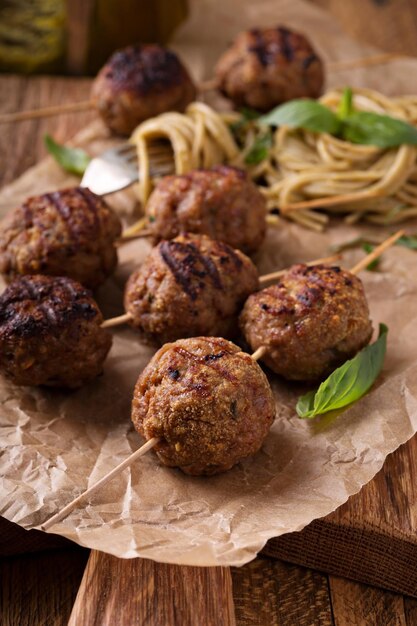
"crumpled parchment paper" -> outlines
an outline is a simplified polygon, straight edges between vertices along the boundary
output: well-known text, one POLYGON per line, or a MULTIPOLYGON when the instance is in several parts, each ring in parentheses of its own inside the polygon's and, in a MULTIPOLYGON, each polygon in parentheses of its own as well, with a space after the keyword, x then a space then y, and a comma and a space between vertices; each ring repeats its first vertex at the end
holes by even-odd
MULTIPOLYGON (((416 253, 397 247, 386 252, 376 273, 362 272, 375 330, 381 320, 389 326, 388 352, 383 371, 371 393, 340 415, 305 421, 295 416, 295 401, 306 387, 268 375, 277 401, 277 418, 260 453, 225 474, 209 478, 194 478, 159 465, 151 452, 117 477, 88 502, 50 530, 80 544, 126 558, 140 556, 166 562, 193 565, 239 565, 251 560, 269 538, 301 529, 311 521, 330 513, 377 473, 387 455, 417 432, 417 292, 416 253)), ((142 443, 130 423, 130 404, 135 380, 154 352, 141 344, 134 332, 125 326, 114 329, 114 343, 102 377, 76 392, 17 387, 0 378, 0 514, 26 528, 36 527, 120 462, 142 443)), ((330 16, 298 0, 254 2, 233 0, 200 0, 193 5, 190 21, 177 33, 176 45, 197 79, 208 78, 219 53, 238 30, 248 26, 283 23, 307 33, 327 62, 371 55, 376 50, 348 39, 330 16)), ((346 241, 362 232, 384 234, 383 230, 364 226, 349 227, 338 222, 324 234, 315 234, 289 223, 269 230, 267 239, 256 260, 261 273, 328 254, 330 243, 346 241)), ((405 58, 383 66, 328 74, 328 85, 345 84, 377 88, 388 94, 400 94, 417 90, 417 61, 405 58)), ((46 192, 78 181, 63 172, 48 158, 0 192, 0 210, 2 214, 29 195, 46 192)), ((97 297, 106 318, 122 313, 122 291, 127 275, 145 258, 150 245, 142 240, 122 247, 118 272, 99 290, 97 297)), ((80 133, 75 141, 94 155, 112 143, 99 121, 80 133)), ((110 200, 126 222, 131 222, 138 207, 132 190, 114 195, 110 200)), ((356 250, 347 254, 343 263, 349 268, 362 254, 356 250)))

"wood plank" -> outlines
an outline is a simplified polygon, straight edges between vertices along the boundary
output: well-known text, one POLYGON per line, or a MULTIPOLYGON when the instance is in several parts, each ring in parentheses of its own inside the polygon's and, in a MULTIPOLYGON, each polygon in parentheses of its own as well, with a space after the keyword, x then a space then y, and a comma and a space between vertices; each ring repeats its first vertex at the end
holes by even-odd
POLYGON ((338 575, 348 577, 370 584, 417 597, 417 503, 417 436, 387 458, 382 470, 362 490, 329 516, 315 521, 299 533, 288 534, 270 541, 264 550, 265 554, 338 575))
POLYGON ((236 626, 232 594, 232 583, 229 568, 208 568, 188 567, 157 563, 143 559, 122 560, 97 551, 92 550, 69 622, 69 626, 112 626, 116 624, 139 624, 143 626, 193 626, 197 623, 207 626, 236 626))
MULTIPOLYGON (((57 141, 62 142, 67 140, 81 128, 93 120, 96 114, 93 110, 56 116, 38 120, 30 120, 13 124, 1 124, 0 131, 0 186, 9 183, 42 158, 47 154, 43 142, 44 133, 50 133, 57 141)), ((3 113, 40 108, 47 105, 56 105, 66 102, 74 102, 89 99, 91 79, 53 78, 42 77, 30 78, 2 75, 0 93, 0 112, 3 113)))
POLYGON ((353 582, 340 578, 330 577, 329 583, 334 614, 335 626, 407 626, 403 599, 400 595, 384 592, 378 589, 353 582))
POLYGON ((0 560, 0 580, 2 581, 0 593, 0 621, 3 626, 66 626, 76 596, 76 592, 81 580, 88 556, 88 550, 76 547, 69 550, 61 550, 47 553, 9 558, 0 560))
POLYGON ((327 577, 316 572, 288 564, 263 558, 259 558, 240 568, 232 568, 233 588, 237 626, 295 626, 312 626, 329 626, 333 625, 330 597, 327 577))

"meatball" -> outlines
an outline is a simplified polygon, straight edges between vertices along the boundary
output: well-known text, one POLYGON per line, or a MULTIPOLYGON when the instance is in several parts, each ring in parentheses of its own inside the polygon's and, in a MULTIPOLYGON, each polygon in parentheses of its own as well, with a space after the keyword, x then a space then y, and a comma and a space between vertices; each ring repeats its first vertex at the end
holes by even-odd
POLYGON ((275 417, 275 403, 267 378, 257 363, 237 346, 222 338, 197 337, 190 339, 184 339, 163 346, 154 356, 137 381, 132 402, 132 420, 137 431, 148 440, 154 436, 162 439, 154 448, 162 464, 182 469, 185 473, 195 475, 209 475, 226 471, 245 458, 258 452, 275 417))
POLYGON ((256 28, 240 33, 231 46, 221 57, 216 67, 216 75, 220 90, 224 95, 232 100, 236 107, 246 106, 262 111, 268 111, 280 104, 293 99, 305 97, 317 98, 321 93, 324 80, 323 64, 306 37, 300 34, 280 26, 281 27, 262 29, 256 28))
POLYGON ((175 53, 158 45, 135 45, 115 52, 98 74, 94 82, 91 95, 94 105, 108 127, 117 134, 128 135, 144 120, 168 111, 184 111, 187 105, 195 99, 196 88, 187 71, 175 53))
POLYGON ((39 273, 56 276, 66 275, 91 288, 96 288, 113 272, 117 264, 117 253, 114 240, 121 234, 120 220, 103 199, 85 188, 76 187, 29 198, 23 205, 12 212, 0 223, 0 272, 9 281, 20 275, 35 274, 39 273))
POLYGON ((266 231, 266 202, 262 194, 242 170, 228 166, 221 166, 208 170, 196 170, 183 175, 165 177, 159 182, 148 200, 145 210, 149 223, 148 228, 156 240, 171 239, 183 232, 191 232, 205 234, 214 239, 218 239, 249 254, 255 252, 263 241, 266 231))
POLYGON ((263 345, 268 349, 262 360, 275 372, 288 379, 301 380, 321 379, 346 360, 352 357, 370 341, 372 329, 367 302, 362 283, 356 276, 337 267, 294 265, 276 284, 254 294, 249 297, 240 316, 240 326, 253 351, 263 345))
POLYGON ((125 310, 132 315, 131 325, 141 332, 143 336, 152 342, 160 344, 183 337, 206 335, 233 337, 238 332, 238 315, 248 295, 258 288, 258 272, 252 261, 241 252, 232 248, 221 242, 212 240, 203 235, 184 235, 169 241, 164 241, 154 248, 139 270, 132 274, 127 284, 125 294, 125 310))
POLYGON ((102 366, 112 343, 112 335, 100 327, 103 320, 100 310, 88 291, 79 283, 69 278, 36 275, 21 277, 9 285, 0 297, 0 370, 17 385, 44 385, 60 387, 76 388, 99 375, 102 371, 102 366))

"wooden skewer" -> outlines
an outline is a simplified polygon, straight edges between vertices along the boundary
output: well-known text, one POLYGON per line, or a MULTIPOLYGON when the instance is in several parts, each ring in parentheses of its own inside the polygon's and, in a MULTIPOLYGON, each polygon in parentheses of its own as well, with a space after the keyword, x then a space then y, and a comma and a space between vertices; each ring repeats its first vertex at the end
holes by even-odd
MULTIPOLYGON (((352 274, 356 274, 366 268, 369 264, 380 256, 397 241, 400 237, 404 235, 404 230, 401 230, 396 233, 384 241, 353 267, 350 271, 352 274)), ((111 328, 125 323, 132 319, 133 316, 129 313, 124 314, 104 321, 101 325, 102 328, 111 328)), ((267 283, 280 277, 288 271, 286 268, 275 272, 263 275, 258 279, 261 287, 267 283)), ((332 263, 340 259, 343 256, 340 254, 336 254, 331 256, 319 258, 306 263, 307 266, 312 266, 322 264, 332 263)))
POLYGON ((385 64, 393 60, 408 58, 404 55, 396 53, 384 53, 382 54, 344 61, 326 63, 330 71, 342 71, 350 69, 353 69, 375 65, 385 64))
POLYGON ((256 361, 257 361, 262 358, 265 354, 267 350, 268 349, 264 346, 260 346, 251 356, 252 359, 256 361))
MULTIPOLYGON (((126 313, 121 315, 104 321, 101 325, 102 328, 109 328, 121 325, 130 321, 133 317, 130 313, 126 313)), ((339 253, 328 257, 325 257, 314 260, 307 263, 308 266, 312 266, 317 264, 326 263, 330 263, 339 259, 343 256, 339 253)), ((261 276, 259 280, 261 286, 266 283, 278 277, 283 275, 288 269, 284 269, 276 272, 261 276)))
MULTIPOLYGON (((278 271, 263 275, 259 278, 259 282, 261 286, 262 286, 272 280, 274 280, 285 274, 289 270, 283 269, 278 271)), ((343 256, 340 254, 336 254, 331 256, 320 258, 306 263, 307 266, 312 266, 320 264, 332 263, 340 259, 343 256)))
MULTIPOLYGON (((41 530, 46 531, 55 524, 61 521, 76 508, 79 503, 105 485, 117 475, 154 447, 161 439, 154 436, 107 474, 68 504, 63 509, 53 516, 40 526, 41 530)), ((400 230, 381 244, 372 252, 351 269, 351 273, 356 274, 363 269, 397 241, 405 232, 400 230)), ((251 356, 253 360, 257 361, 263 357, 267 351, 267 346, 260 346, 251 356)), ((127 314, 106 322, 113 322, 129 315, 127 314)), ((325 259, 321 259, 310 263, 310 265, 319 261, 323 262, 325 259)))
POLYGON ((155 446, 161 439, 154 437, 150 439, 138 449, 97 482, 81 494, 57 513, 40 526, 41 530, 48 530, 53 525, 65 518, 84 498, 93 494, 100 488, 104 486, 113 478, 136 460, 145 454, 155 446))
POLYGON ((390 237, 383 242, 372 251, 353 267, 349 272, 353 274, 357 274, 368 266, 372 262, 378 258, 384 252, 394 244, 400 237, 404 235, 404 230, 400 230, 390 237))
MULTIPOLYGON (((95 105, 92 100, 83 101, 63 104, 17 112, 0 115, 0 124, 10 123, 53 116, 67 113, 83 111, 93 109, 95 105)), ((217 89, 218 85, 218 80, 214 78, 201 82, 197 89, 201 92, 205 92, 217 89)))
POLYGON ((118 247, 127 243, 134 240, 142 238, 147 238, 152 236, 152 232, 144 230, 141 232, 136 233, 138 234, 129 234, 125 235, 123 234, 120 238, 116 240, 115 245, 118 247))
MULTIPOLYGON (((94 102, 89 100, 78 102, 40 108, 36 110, 30 110, 0 115, 0 124, 5 123, 9 123, 58 115, 65 113, 83 111, 94 108, 94 102)), ((393 60, 409 58, 407 56, 393 53, 384 53, 382 54, 344 61, 334 62, 330 62, 326 64, 330 71, 340 71, 383 64, 387 63, 393 60)), ((201 82, 198 86, 198 90, 202 93, 218 89, 219 83, 217 78, 212 78, 201 82)))
MULTIPOLYGON (((160 440, 158 437, 154 437, 149 440, 103 477, 64 507, 63 509, 51 517, 44 523, 39 526, 41 530, 46 531, 54 525, 61 521, 66 517, 87 497, 92 495, 98 490, 105 485, 127 467, 133 464, 135 461, 157 445, 160 440)), ((265 347, 261 346, 250 356, 256 361, 262 357, 266 351, 265 347)))
POLYGON ((133 317, 130 313, 126 313, 124 314, 104 321, 101 325, 102 328, 108 328, 124 324, 125 323, 132 319, 133 317))
POLYGON ((63 113, 75 112, 89 110, 94 106, 92 101, 88 100, 89 101, 84 101, 46 107, 35 110, 30 110, 0 115, 0 124, 5 123, 9 123, 59 115, 63 113))

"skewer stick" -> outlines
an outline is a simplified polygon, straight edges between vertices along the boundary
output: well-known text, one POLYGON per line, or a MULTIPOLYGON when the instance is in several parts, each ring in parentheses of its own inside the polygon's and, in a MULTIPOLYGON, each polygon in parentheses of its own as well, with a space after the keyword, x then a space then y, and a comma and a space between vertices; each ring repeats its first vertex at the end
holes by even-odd
MULTIPOLYGON (((157 436, 150 439, 118 465, 98 481, 69 503, 60 511, 47 520, 47 521, 39 526, 41 530, 46 531, 54 525, 61 521, 66 517, 86 498, 92 495, 126 468, 134 463, 135 461, 157 445, 160 440, 157 436)), ((266 351, 266 347, 262 346, 251 355, 255 362, 262 357, 266 351)))
MULTIPOLYGON (((0 115, 0 124, 11 123, 54 116, 66 113, 77 112, 89 110, 94 108, 94 102, 90 100, 56 105, 23 111, 8 113, 0 115)), ((211 91, 217 89, 218 85, 218 80, 214 78, 201 82, 197 89, 201 92, 211 91)))
POLYGON ((368 266, 372 262, 382 255, 382 253, 395 244, 395 243, 400 237, 404 235, 404 230, 401 230, 396 233, 387 239, 378 246, 370 253, 366 256, 351 269, 349 273, 357 274, 368 266))
POLYGON ((59 115, 63 113, 75 112, 89 110, 94 106, 92 101, 88 100, 89 101, 84 101, 46 107, 35 110, 30 110, 0 115, 0 124, 5 123, 19 122, 21 121, 34 119, 59 115))
MULTIPOLYGON (((401 230, 396 233, 384 241, 371 252, 367 255, 350 270, 351 274, 356 274, 366 268, 369 264, 380 256, 397 241, 400 237, 404 235, 404 230, 401 230)), ((132 319, 132 315, 129 312, 124 314, 107 320, 102 323, 102 328, 108 328, 120 325, 125 323, 132 319)), ((312 266, 320 264, 325 264, 334 262, 340 259, 342 255, 340 254, 336 254, 328 257, 324 257, 310 261, 305 264, 308 266, 312 266)), ((284 269, 264 275, 259 278, 260 287, 272 280, 274 280, 285 274, 288 270, 284 269)), ((262 355, 258 357, 256 358, 261 358, 262 355)))
POLYGON ((113 478, 127 467, 154 447, 161 439, 154 437, 149 440, 112 470, 104 476, 97 482, 81 494, 57 513, 40 526, 41 530, 47 531, 49 528, 63 519, 85 498, 93 494, 100 488, 108 483, 113 478))
POLYGON ((130 234, 124 235, 124 234, 118 239, 115 241, 116 246, 120 246, 125 244, 131 241, 142 238, 147 238, 152 236, 152 232, 144 230, 141 232, 136 233, 138 234, 130 234))
MULTIPOLYGON (((272 280, 274 280, 285 274, 289 270, 283 269, 278 271, 263 275, 259 279, 260 287, 272 280)), ((320 264, 332 263, 340 259, 343 256, 340 254, 336 254, 331 256, 320 258, 306 263, 307 266, 312 266, 320 264)))
POLYGON ((101 325, 102 328, 108 328, 124 324, 125 323, 132 319, 133 316, 129 313, 124 314, 104 321, 101 325))
MULTIPOLYGON (((109 328, 124 324, 133 318, 133 317, 130 313, 126 313, 121 315, 104 321, 101 325, 102 328, 109 328)), ((339 253, 328 257, 325 257, 314 260, 307 263, 308 266, 312 266, 317 264, 326 263, 330 263, 339 259, 343 256, 339 253)), ((276 272, 261 276, 259 280, 261 287, 265 283, 278 277, 284 274, 288 270, 284 269, 276 272)))
MULTIPOLYGON (((30 110, 0 115, 0 124, 16 122, 58 115, 65 113, 82 111, 94 108, 94 103, 90 100, 80 102, 70 103, 41 108, 36 110, 30 110)), ((335 62, 330 62, 326 64, 330 71, 341 71, 376 65, 384 64, 393 60, 409 58, 407 56, 394 53, 385 53, 361 58, 335 62)), ((218 89, 219 84, 218 78, 213 78, 203 81, 198 86, 198 91, 201 93, 218 89)))
POLYGON ((383 54, 337 62, 330 62, 327 64, 329 71, 341 71, 383 64, 387 63, 393 60, 408 58, 404 55, 396 53, 383 53, 383 54))
POLYGON ((252 359, 256 361, 257 361, 262 358, 265 354, 267 350, 268 349, 264 346, 260 346, 251 356, 252 359))

